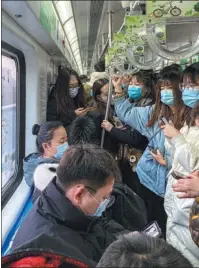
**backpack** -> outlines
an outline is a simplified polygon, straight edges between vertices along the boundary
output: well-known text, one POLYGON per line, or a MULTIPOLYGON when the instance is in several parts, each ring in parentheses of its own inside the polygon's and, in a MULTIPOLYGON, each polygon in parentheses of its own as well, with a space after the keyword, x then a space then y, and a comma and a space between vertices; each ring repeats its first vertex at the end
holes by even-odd
POLYGON ((115 198, 115 201, 113 205, 108 208, 107 209, 105 213, 106 213, 106 217, 114 220, 121 225, 126 229, 132 231, 141 231, 148 223, 147 217, 147 213, 144 201, 130 188, 126 185, 122 183, 115 183, 112 194, 115 198))

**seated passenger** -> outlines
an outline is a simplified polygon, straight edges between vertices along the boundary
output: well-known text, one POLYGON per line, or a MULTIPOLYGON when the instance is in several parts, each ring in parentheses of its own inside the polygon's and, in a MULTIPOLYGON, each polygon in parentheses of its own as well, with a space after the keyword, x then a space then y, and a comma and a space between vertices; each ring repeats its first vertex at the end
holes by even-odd
POLYGON ((110 154, 97 146, 91 145, 77 145, 71 147, 66 151, 61 159, 57 172, 57 176, 48 185, 42 194, 34 204, 31 210, 19 229, 13 241, 12 250, 19 248, 24 248, 24 244, 38 237, 31 247, 50 250, 51 244, 45 244, 40 238, 44 235, 56 238, 56 243, 60 244, 60 250, 64 255, 68 256, 67 245, 69 244, 74 248, 74 252, 79 251, 87 260, 98 262, 107 246, 115 240, 120 231, 125 231, 123 227, 112 220, 108 221, 101 216, 108 206, 112 205, 114 201, 111 195, 114 182, 120 180, 120 173, 116 163, 110 154), (64 243, 66 243, 66 247, 63 247, 64 243))
POLYGON ((54 89, 50 93, 47 106, 47 121, 61 121, 66 129, 69 126, 75 118, 86 114, 86 110, 84 108, 84 89, 82 84, 79 78, 77 73, 73 70, 62 68, 59 72, 54 89))
POLYGON ((193 266, 189 262, 183 255, 170 245, 168 244, 162 239, 151 237, 147 235, 136 232, 134 232, 127 235, 123 235, 116 241, 111 244, 106 250, 99 262, 97 267, 101 268, 110 267, 119 267, 124 268, 128 267, 135 268, 148 268, 146 267, 155 268, 190 268, 193 266))
POLYGON ((25 157, 23 165, 25 181, 30 187, 33 186, 33 174, 37 166, 40 164, 46 163, 46 165, 51 164, 52 168, 54 164, 58 163, 63 153, 68 147, 66 130, 64 128, 61 122, 56 121, 54 122, 46 122, 41 125, 35 124, 32 129, 33 135, 37 135, 36 142, 38 153, 33 153, 25 157))

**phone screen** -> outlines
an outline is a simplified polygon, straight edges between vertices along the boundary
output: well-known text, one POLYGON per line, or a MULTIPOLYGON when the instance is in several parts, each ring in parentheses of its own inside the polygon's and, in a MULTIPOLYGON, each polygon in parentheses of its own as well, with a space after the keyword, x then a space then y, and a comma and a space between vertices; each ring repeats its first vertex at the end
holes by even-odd
POLYGON ((147 226, 147 227, 142 230, 142 232, 147 234, 148 235, 152 236, 153 237, 160 237, 161 235, 161 230, 157 222, 155 221, 153 222, 147 226))

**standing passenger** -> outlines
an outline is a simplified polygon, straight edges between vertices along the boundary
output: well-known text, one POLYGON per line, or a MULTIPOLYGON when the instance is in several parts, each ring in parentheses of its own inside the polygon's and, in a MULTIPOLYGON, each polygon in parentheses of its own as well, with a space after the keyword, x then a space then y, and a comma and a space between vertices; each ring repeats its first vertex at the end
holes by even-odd
POLYGON ((148 209, 151 215, 151 220, 157 220, 164 233, 165 232, 166 222, 166 216, 163 205, 166 186, 166 177, 170 168, 169 158, 166 153, 164 145, 165 137, 161 130, 159 123, 160 116, 164 116, 168 120, 173 119, 174 124, 178 130, 183 126, 184 122, 180 116, 184 105, 181 96, 181 92, 179 88, 181 77, 181 73, 175 69, 168 66, 161 71, 159 80, 156 86, 156 101, 154 106, 140 107, 134 107, 127 99, 126 101, 121 86, 122 82, 122 78, 117 81, 113 80, 115 91, 119 94, 115 98, 115 108, 119 119, 132 127, 148 138, 149 144, 139 161, 136 169, 140 182, 144 185, 140 190, 139 194, 144 200, 148 202, 148 209), (157 163, 151 154, 151 149, 155 150, 159 149, 162 155, 156 155, 162 159, 163 165, 157 163), (162 154, 167 160, 166 162, 163 158, 162 154))
POLYGON ((84 108, 84 91, 83 86, 79 78, 77 73, 73 70, 63 68, 59 72, 57 80, 54 88, 51 92, 49 96, 47 107, 47 121, 61 121, 66 129, 70 125, 75 118, 83 115, 87 112, 84 108))

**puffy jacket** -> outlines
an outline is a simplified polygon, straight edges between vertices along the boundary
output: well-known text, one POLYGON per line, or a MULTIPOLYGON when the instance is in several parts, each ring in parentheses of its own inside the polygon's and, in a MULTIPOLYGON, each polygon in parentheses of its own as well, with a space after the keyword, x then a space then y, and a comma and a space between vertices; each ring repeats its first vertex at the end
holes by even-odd
POLYGON ((196 197, 195 201, 191 209, 190 218, 190 229, 192 237, 192 238, 198 247, 199 247, 199 196, 197 197, 196 197))
POLYGON ((33 176, 34 180, 34 191, 32 197, 32 202, 33 200, 33 204, 41 194, 41 193, 48 185, 53 179, 56 175, 56 171, 58 166, 58 163, 44 163, 37 166, 39 167, 36 168, 33 176))
POLYGON ((44 163, 58 163, 58 160, 54 158, 50 159, 51 158, 43 158, 40 153, 32 153, 24 158, 23 162, 24 176, 25 180, 28 185, 28 186, 32 187, 33 185, 33 175, 36 168, 39 164, 44 163))
POLYGON ((96 263, 86 258, 79 250, 75 248, 66 241, 64 241, 56 237, 50 236, 43 234, 34 238, 17 249, 12 252, 11 254, 7 255, 2 258, 2 267, 7 268, 17 268, 34 267, 32 268, 38 267, 47 268, 51 267, 56 268, 66 267, 71 268, 78 268, 94 267, 96 263))
POLYGON ((185 175, 189 174, 193 171, 199 169, 199 127, 190 127, 190 129, 186 126, 181 129, 182 134, 170 140, 166 139, 165 144, 167 149, 173 157, 173 163, 171 171, 168 177, 168 181, 166 189, 164 206, 168 217, 167 222, 167 241, 173 246, 183 253, 184 256, 197 268, 199 264, 199 250, 197 246, 192 239, 191 234, 189 228, 189 218, 190 210, 193 204, 194 200, 193 198, 178 199, 177 195, 172 189, 172 185, 178 181, 170 174, 174 171, 177 171, 185 175))
MULTIPOLYGON (((164 144, 165 140, 165 137, 159 126, 159 122, 155 122, 155 124, 151 127, 147 126, 152 112, 155 106, 135 107, 127 100, 123 97, 122 97, 115 100, 115 108, 117 115, 119 119, 135 129, 139 132, 149 140, 149 146, 155 149, 159 149, 162 154, 165 158, 169 157, 166 152, 164 144)), ((165 167, 160 165, 156 161, 152 156, 150 152, 149 147, 147 147, 137 165, 136 169, 140 182, 150 190, 160 196, 164 197, 166 186, 166 178, 168 171, 170 167, 165 167)))
POLYGON ((129 129, 123 130, 113 127, 109 133, 111 137, 112 137, 119 142, 123 144, 127 144, 130 146, 132 146, 140 150, 142 150, 144 151, 148 144, 148 142, 147 138, 140 134, 138 131, 129 129))
MULTIPOLYGON (((107 246, 117 239, 118 233, 125 231, 122 226, 113 221, 109 221, 102 217, 91 217, 87 216, 80 210, 72 204, 56 186, 56 177, 52 182, 51 181, 34 204, 31 210, 20 227, 13 241, 12 250, 16 249, 31 241, 31 240, 42 235, 53 237, 61 243, 63 244, 60 250, 65 251, 64 245, 65 243, 67 248, 68 244, 74 249, 74 253, 78 250, 88 261, 91 260, 97 263, 101 257, 107 246)), ((34 247, 41 248, 39 243, 35 243, 34 247)))

